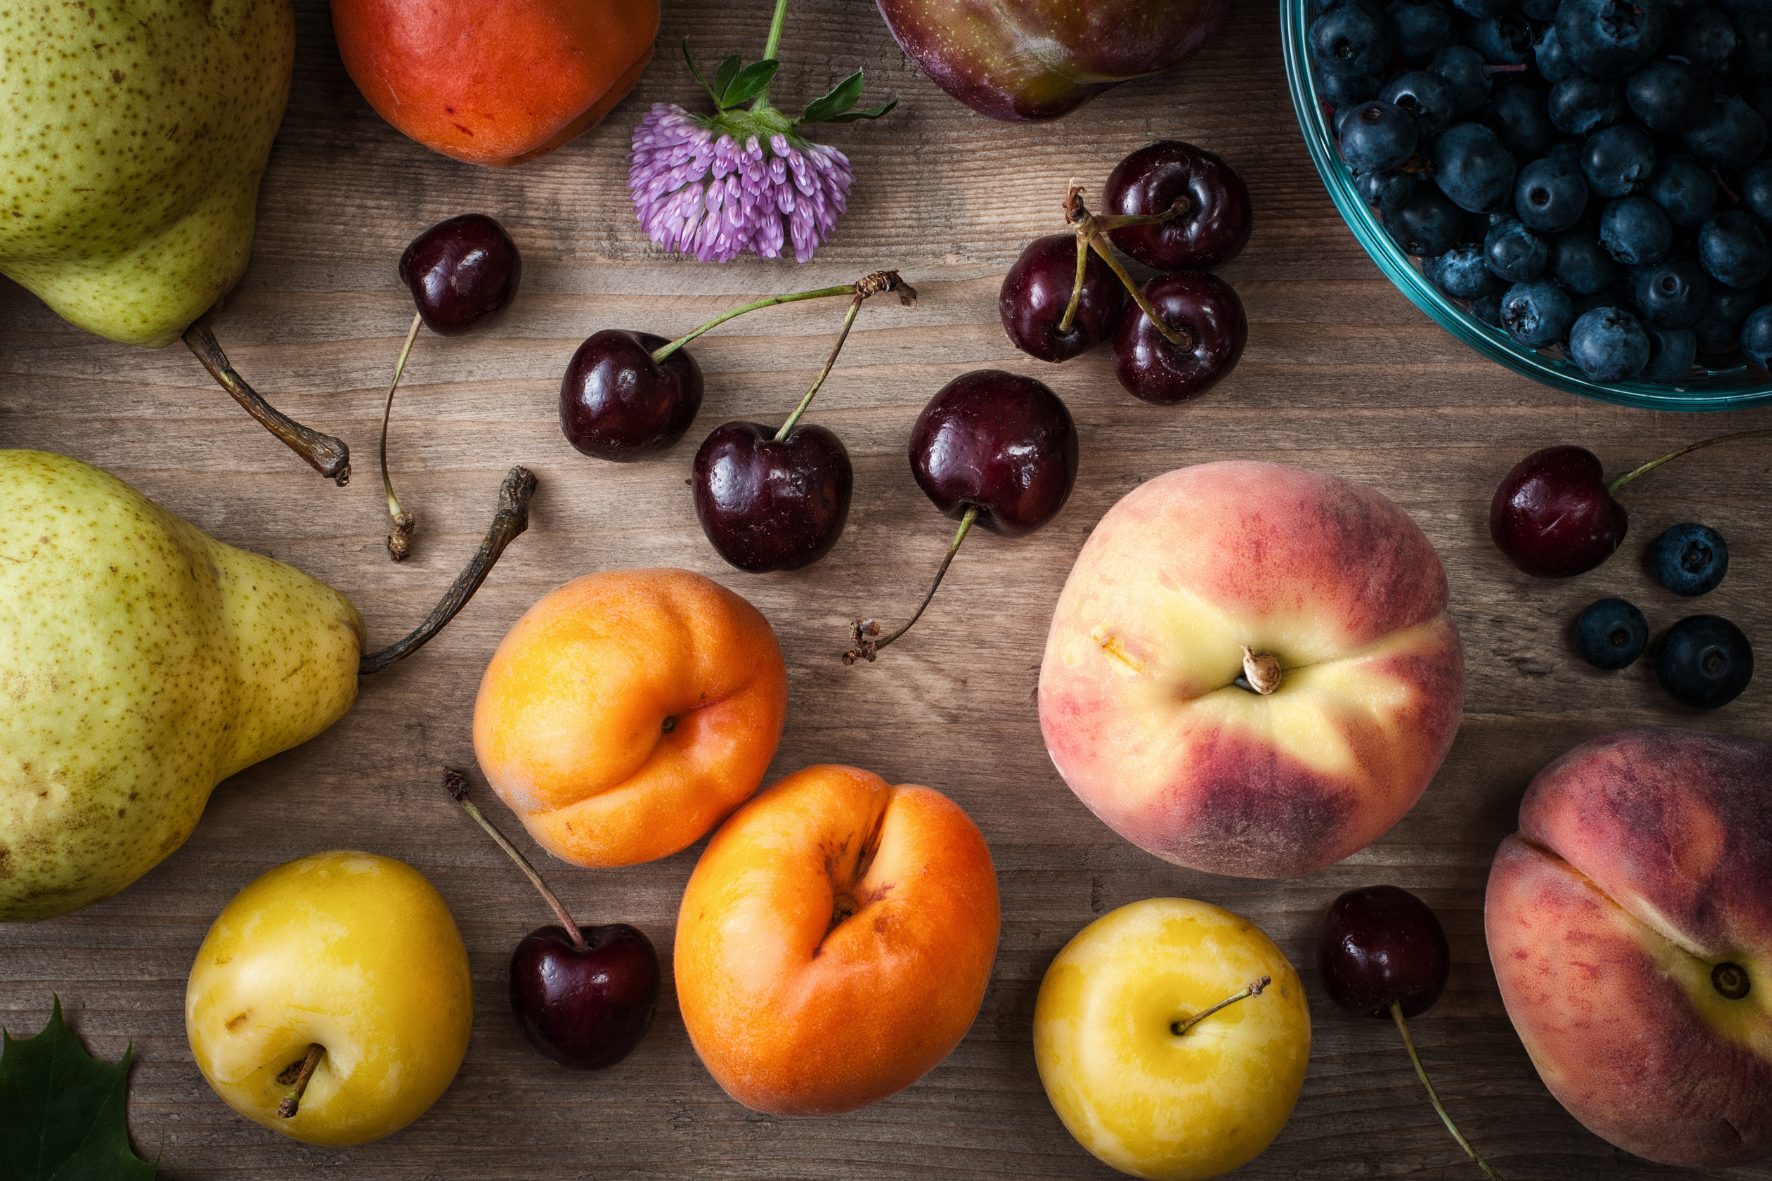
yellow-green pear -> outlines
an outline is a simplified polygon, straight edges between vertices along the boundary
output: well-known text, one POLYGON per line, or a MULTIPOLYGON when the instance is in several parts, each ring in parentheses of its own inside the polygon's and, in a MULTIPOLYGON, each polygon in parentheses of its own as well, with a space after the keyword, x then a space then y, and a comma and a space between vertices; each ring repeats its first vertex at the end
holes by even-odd
POLYGON ((258 185, 289 96, 294 48, 292 0, 40 0, 0 4, 0 270, 36 294, 65 319, 112 340, 153 347, 167 346, 239 280, 249 259, 258 185))
POLYGON ((279 561, 220 543, 103 470, 61 455, 22 450, 0 452, 0 784, 0 921, 48 918, 78 909, 122 890, 177 848, 192 832, 214 787, 231 774, 320 734, 352 706, 360 673, 376 671, 417 649, 467 601, 506 544, 523 530, 534 477, 519 467, 506 478, 493 531, 424 627, 380 653, 363 656, 364 621, 341 593, 279 561))

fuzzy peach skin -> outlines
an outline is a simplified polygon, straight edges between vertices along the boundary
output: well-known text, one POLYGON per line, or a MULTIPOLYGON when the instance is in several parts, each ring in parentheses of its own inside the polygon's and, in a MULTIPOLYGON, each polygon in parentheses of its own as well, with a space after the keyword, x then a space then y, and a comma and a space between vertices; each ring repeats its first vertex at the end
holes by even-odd
POLYGON ((1172 471, 1131 491, 1102 518, 1080 554, 1055 608, 1040 678, 1039 711, 1046 746, 1060 774, 1084 804, 1120 835, 1159 857, 1192 868, 1244 877, 1287 878, 1336 862, 1377 839, 1412 807, 1441 763, 1457 732, 1463 703, 1463 660, 1457 629, 1447 614, 1447 581, 1434 548, 1408 515, 1376 491, 1340 478, 1266 462, 1219 462, 1172 471), (1284 671, 1278 691, 1266 697, 1233 684, 1242 669, 1242 646, 1278 658, 1284 671))
POLYGON ((983 837, 960 807, 926 786, 893 786, 867 771, 829 765, 809 767, 774 784, 731 817, 710 841, 691 878, 680 907, 674 953, 677 998, 691 1041, 715 1080, 740 1104, 775 1115, 844 1113, 888 1097, 921 1078, 958 1044, 978 1013, 991 972, 999 930, 999 897, 993 863, 983 837))
POLYGON ((660 15, 657 0, 331 0, 335 34, 346 69, 369 104, 395 128, 435 151, 469 163, 503 167, 545 155, 600 121, 635 85, 651 58, 660 15))
POLYGON ((757 790, 780 740, 787 706, 786 673, 778 641, 768 621, 745 599, 700 575, 677 569, 644 569, 588 575, 566 584, 538 601, 508 632, 485 671, 475 705, 474 744, 481 771, 538 842, 559 858, 584 866, 625 866, 673 854, 697 840, 757 790))
POLYGON ((1532 780, 1521 806, 1519 832, 1503 840, 1489 876, 1485 915, 1489 951, 1509 1016, 1548 1089, 1584 1126, 1611 1143, 1655 1162, 1688 1167, 1727 1167, 1772 1156, 1772 743, 1672 728, 1626 730, 1583 743, 1545 768, 1532 780))

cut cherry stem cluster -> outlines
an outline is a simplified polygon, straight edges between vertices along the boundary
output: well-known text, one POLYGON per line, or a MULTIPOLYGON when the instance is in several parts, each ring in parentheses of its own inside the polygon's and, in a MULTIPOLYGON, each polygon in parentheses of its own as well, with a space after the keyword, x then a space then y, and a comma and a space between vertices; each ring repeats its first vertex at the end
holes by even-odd
POLYGON ((445 785, 451 796, 462 808, 464 812, 480 826, 516 864, 552 909, 575 949, 582 951, 590 950, 576 923, 560 898, 549 888, 530 862, 478 808, 469 797, 469 786, 465 775, 457 769, 450 768, 445 771, 445 785))
POLYGON ((1505 1181, 1477 1151, 1462 1134, 1440 1100, 1432 1084, 1416 1049, 1399 1001, 1393 999, 1387 1007, 1398 1029, 1415 1070, 1428 1093, 1433 1107, 1455 1140, 1468 1156, 1488 1176, 1496 1181, 1505 1181))
POLYGON ((342 487, 348 483, 350 473, 349 448, 343 441, 300 424, 276 409, 236 372, 208 326, 204 319, 190 325, 181 338, 211 375, 250 415, 318 472, 342 487))
POLYGON ((1162 319, 1145 294, 1108 247, 1105 236, 1109 231, 1130 226, 1160 224, 1185 214, 1191 206, 1186 196, 1177 199, 1170 209, 1160 214, 1099 216, 1090 212, 1082 198, 1082 186, 1073 183, 1068 192, 1065 209, 1067 219, 1075 228, 1078 244, 1078 263, 1072 298, 1060 323, 1061 331, 1069 331, 1082 295, 1088 251, 1093 250, 1108 266, 1125 287, 1137 305, 1164 339, 1184 351, 1194 348, 1193 336, 1185 328, 1177 329, 1162 319))
POLYGON ((324 1046, 318 1043, 311 1043, 303 1060, 298 1063, 293 1063, 277 1076, 277 1083, 291 1088, 280 1101, 277 1110, 280 1118, 291 1119, 298 1113, 301 1099, 324 1052, 324 1046))
POLYGON ((935 595, 955 555, 978 518, 980 507, 974 505, 968 507, 927 593, 910 619, 895 631, 881 638, 881 628, 877 621, 870 619, 856 619, 852 625, 852 641, 854 646, 842 655, 845 665, 852 665, 858 660, 874 661, 879 650, 888 646, 908 632, 919 619, 935 595))
POLYGON ((1233 1004, 1243 1000, 1258 996, 1271 984, 1271 976, 1263 975, 1243 989, 1184 1021, 1176 1021, 1171 1024, 1171 1032, 1176 1036, 1183 1036, 1192 1028, 1206 1018, 1233 1004))

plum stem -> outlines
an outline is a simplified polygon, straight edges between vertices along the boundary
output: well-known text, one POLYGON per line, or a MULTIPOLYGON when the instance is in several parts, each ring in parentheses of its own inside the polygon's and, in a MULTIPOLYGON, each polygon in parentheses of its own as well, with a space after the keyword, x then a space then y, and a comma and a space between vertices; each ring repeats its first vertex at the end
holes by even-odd
POLYGON ((422 315, 416 311, 398 357, 393 377, 386 396, 380 440, 380 467, 388 509, 395 526, 386 543, 392 561, 402 561, 410 552, 412 534, 416 525, 416 516, 401 509, 392 484, 387 461, 387 443, 391 406, 409 356, 422 322, 422 315))
POLYGON ((257 421, 317 471, 342 487, 348 483, 350 473, 349 448, 343 441, 296 422, 272 406, 237 373, 206 323, 198 322, 188 327, 181 338, 214 379, 257 421))
POLYGON ((932 600, 960 546, 979 516, 980 506, 969 505, 933 581, 920 605, 908 622, 882 640, 871 638, 880 635, 880 627, 876 621, 869 619, 857 619, 852 622, 852 639, 854 646, 843 654, 842 659, 847 666, 859 660, 875 661, 878 650, 891 644, 911 629, 932 600))
POLYGON ((469 786, 465 775, 457 769, 447 767, 444 779, 445 787, 464 810, 499 846, 517 865, 549 904, 565 929, 575 949, 582 952, 589 949, 579 928, 562 901, 546 884, 529 861, 477 807, 469 798, 469 786))
POLYGON ((1499 1174, 1487 1163, 1461 1133, 1440 1100, 1424 1068, 1398 1001, 1393 1000, 1388 1006, 1391 1015, 1400 1033, 1415 1070, 1427 1091, 1434 1108, 1456 1141, 1473 1161, 1494 1181, 1503 1181, 1499 1174))
MULTIPOLYGON (((1078 236, 1094 249, 1123 284, 1137 305, 1163 337, 1177 348, 1190 351, 1194 346, 1192 334, 1183 329, 1176 329, 1162 320, 1137 284, 1103 241, 1102 221, 1088 211, 1082 199, 1080 186, 1073 185, 1067 197, 1066 216, 1075 225, 1078 236)), ((1162 220, 1178 211, 1175 206, 1168 214, 1154 215, 1153 220, 1162 220)))
MULTIPOLYGON (((764 51, 762 60, 775 60, 782 35, 788 0, 777 0, 764 51)), ((754 111, 770 108, 769 89, 766 84, 759 92, 750 109, 754 111)))
POLYGON ((291 1090, 280 1100, 277 1110, 280 1117, 286 1119, 292 1118, 298 1113, 301 1099, 324 1052, 324 1046, 318 1043, 311 1043, 296 1075, 293 1080, 286 1080, 287 1070, 278 1076, 278 1082, 291 1082, 291 1090))
POLYGON ((1636 478, 1674 459, 1694 451, 1727 442, 1772 436, 1772 429, 1757 429, 1722 435, 1687 445, 1643 465, 1612 481, 1608 486, 1608 492, 1615 492, 1636 478))
POLYGON ((1184 1035, 1199 1022, 1225 1008, 1244 999, 1260 995, 1271 983, 1271 976, 1263 975, 1242 990, 1204 1010, 1183 1022, 1179 1021, 1171 1023, 1171 1032, 1176 1036, 1184 1035))
POLYGON ((361 657, 358 672, 362 676, 379 672, 417 651, 448 623, 472 597, 508 545, 528 527, 528 504, 536 487, 536 479, 529 470, 520 466, 511 469, 501 485, 497 513, 479 549, 423 623, 410 634, 384 649, 361 657))
POLYGON ((850 288, 853 296, 837 339, 823 367, 809 389, 795 409, 773 438, 777 442, 785 441, 831 372, 852 328, 863 302, 872 295, 887 291, 898 291, 903 306, 914 306, 917 296, 916 290, 901 280, 896 271, 880 271, 865 276, 850 288))

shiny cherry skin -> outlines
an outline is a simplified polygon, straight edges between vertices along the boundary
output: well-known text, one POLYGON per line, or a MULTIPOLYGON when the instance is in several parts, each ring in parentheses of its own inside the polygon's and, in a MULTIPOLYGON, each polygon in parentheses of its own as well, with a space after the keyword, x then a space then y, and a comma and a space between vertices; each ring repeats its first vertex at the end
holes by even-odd
POLYGON ((1021 536, 1039 529, 1057 514, 1071 494, 1079 466, 1079 443, 1074 421, 1064 402, 1046 385, 1034 379, 999 370, 981 370, 962 375, 944 386, 923 409, 912 429, 908 451, 914 478, 928 497, 948 517, 959 519, 973 506, 980 508, 976 524, 1004 536, 1021 536))
POLYGON ((560 390, 560 418, 563 435, 581 454, 618 462, 633 461, 669 448, 683 436, 699 410, 703 397, 703 374, 688 350, 679 348, 659 364, 651 355, 669 342, 651 334, 602 329, 584 341, 570 360, 560 390))
POLYGON ((1181 272, 1156 276, 1145 285, 1142 292, 1164 322, 1173 328, 1184 329, 1192 339, 1192 347, 1184 350, 1171 343, 1141 311, 1133 308, 1122 321, 1114 342, 1116 375, 1124 388, 1145 401, 1165 406, 1189 400, 1211 388, 1237 365, 1247 343, 1248 325, 1243 305, 1234 288, 1215 276, 1204 272, 1181 272))
POLYGON ((622 1060, 635 1048, 650 1027, 660 990, 661 972, 655 948, 644 933, 626 923, 578 927, 588 949, 576 949, 564 927, 542 926, 525 937, 513 952, 510 968, 510 1004, 527 1039, 545 1056, 567 1067, 591 1070, 607 1068, 622 1060))
POLYGON ((1166 223, 1123 227, 1109 232, 1114 245, 1138 260, 1163 271, 1214 270, 1238 255, 1248 242, 1254 221, 1249 191, 1240 176, 1216 154, 1178 140, 1153 142, 1127 156, 1111 173, 1104 190, 1102 213, 1109 215, 1152 215, 1167 212, 1180 197, 1188 198, 1187 211, 1166 223))
POLYGON ((401 256, 398 275, 411 291, 420 319, 436 334, 447 336, 469 332, 506 307, 517 292, 521 275, 521 258, 514 241, 498 222, 485 214, 465 214, 440 222, 413 239, 401 256))
POLYGON ((692 483, 696 513, 706 536, 720 555, 736 568, 754 573, 799 569, 825 556, 841 536, 853 492, 853 470, 845 447, 834 433, 818 425, 797 425, 784 441, 774 440, 778 428, 744 422, 728 422, 707 436, 695 458, 692 483))
POLYGON ((1344 892, 1330 906, 1319 938, 1318 963, 1325 991, 1340 1008, 1389 1018, 1388 1006, 1395 1000, 1406 1018, 1425 1012, 1440 998, 1450 973, 1450 949, 1443 929, 1435 913, 1416 896, 1395 886, 1380 885, 1344 892))
POLYGON ((1599 459, 1586 449, 1566 445, 1542 449, 1526 457, 1507 474, 1493 496, 1490 511, 1490 533, 1496 545, 1518 569, 1532 576, 1553 578, 1577 575, 1599 566, 1618 548, 1627 533, 1627 511, 1610 494, 1599 459))
POLYGON ((1038 238, 1028 245, 1007 274, 998 295, 1000 316, 1009 339, 1019 350, 1044 361, 1062 363, 1111 338, 1129 302, 1125 286, 1095 251, 1089 251, 1077 312, 1069 330, 1059 330, 1076 282, 1077 240, 1075 234, 1059 234, 1038 238))

